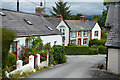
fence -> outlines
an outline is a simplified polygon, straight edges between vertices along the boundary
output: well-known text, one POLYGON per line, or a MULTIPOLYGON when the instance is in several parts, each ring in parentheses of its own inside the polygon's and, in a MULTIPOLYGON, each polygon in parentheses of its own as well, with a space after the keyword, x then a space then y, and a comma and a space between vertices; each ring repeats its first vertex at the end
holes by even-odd
MULTIPOLYGON (((34 64, 34 56, 33 55, 29 56, 29 63, 23 66, 23 62, 25 62, 21 60, 17 60, 17 65, 16 63, 17 69, 9 73, 6 71, 5 72, 7 78, 9 78, 9 75, 16 74, 14 73, 20 72, 21 75, 23 72, 33 72, 31 71, 35 72, 36 71, 34 67, 34 65, 38 66, 39 68, 39 69, 43 67, 48 67, 49 59, 49 54, 47 54, 47 61, 42 61, 40 64, 40 54, 36 54, 36 59, 34 64)), ((15 66, 14 64, 13 66, 15 66)))

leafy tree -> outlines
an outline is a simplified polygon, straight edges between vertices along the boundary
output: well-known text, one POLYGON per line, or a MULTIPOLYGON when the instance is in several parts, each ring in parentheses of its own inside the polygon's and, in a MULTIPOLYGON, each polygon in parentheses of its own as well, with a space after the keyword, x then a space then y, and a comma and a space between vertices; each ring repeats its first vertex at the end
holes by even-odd
POLYGON ((5 69, 6 67, 7 62, 5 61, 7 61, 8 53, 10 49, 10 46, 13 41, 16 37, 16 35, 13 31, 2 28, 2 68, 5 69))
POLYGON ((83 16, 80 14, 76 14, 78 15, 72 15, 70 18, 70 20, 80 20, 80 16, 83 16))
POLYGON ((50 11, 51 14, 56 17, 57 15, 61 14, 63 17, 63 19, 69 19, 71 14, 69 9, 70 7, 71 6, 67 6, 67 2, 64 3, 63 1, 57 1, 59 2, 55 2, 56 6, 57 7, 52 7, 54 12, 50 11))
POLYGON ((44 49, 49 50, 50 50, 51 46, 50 47, 50 43, 46 43, 44 46, 44 49))

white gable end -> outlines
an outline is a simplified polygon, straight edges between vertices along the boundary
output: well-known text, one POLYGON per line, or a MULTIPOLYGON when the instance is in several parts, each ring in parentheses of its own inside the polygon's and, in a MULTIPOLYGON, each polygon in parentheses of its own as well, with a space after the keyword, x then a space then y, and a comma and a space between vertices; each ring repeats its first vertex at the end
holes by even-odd
POLYGON ((100 40, 101 38, 101 29, 99 25, 97 24, 99 23, 96 23, 92 30, 92 39, 96 39, 100 40), (95 35, 95 34, 98 30, 98 36, 95 35))

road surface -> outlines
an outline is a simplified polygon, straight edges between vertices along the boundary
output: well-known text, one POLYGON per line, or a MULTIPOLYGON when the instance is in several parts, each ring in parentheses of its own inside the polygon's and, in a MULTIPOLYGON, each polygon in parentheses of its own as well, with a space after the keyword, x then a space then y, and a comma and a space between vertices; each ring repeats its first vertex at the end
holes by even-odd
POLYGON ((60 66, 50 69, 43 71, 41 71, 39 72, 28 76, 27 78, 91 78, 90 69, 91 67, 98 63, 104 62, 105 58, 105 55, 81 55, 77 56, 67 56, 68 58, 68 62, 60 66))

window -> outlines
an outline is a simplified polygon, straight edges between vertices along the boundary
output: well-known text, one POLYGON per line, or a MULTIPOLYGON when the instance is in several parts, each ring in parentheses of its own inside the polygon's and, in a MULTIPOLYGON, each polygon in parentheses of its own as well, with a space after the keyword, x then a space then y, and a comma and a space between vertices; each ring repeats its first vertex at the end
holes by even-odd
POLYGON ((2 12, 0 12, 1 17, 2 16, 6 16, 6 14, 2 12))
POLYGON ((65 36, 63 36, 62 38, 63 44, 65 41, 65 36))
POLYGON ((82 37, 82 34, 81 36, 82 32, 80 30, 78 33, 78 37, 82 37))
POLYGON ((17 41, 15 41, 12 45, 12 51, 16 56, 17 54, 17 41))
POLYGON ((32 24, 29 20, 25 19, 23 19, 24 21, 30 25, 32 25, 32 24))
POLYGON ((63 29, 63 35, 65 35, 65 29, 63 29))
POLYGON ((94 36, 98 37, 98 31, 95 31, 95 32, 94 36))
POLYGON ((62 35, 65 35, 65 29, 60 29, 60 32, 64 34, 62 35))
POLYGON ((46 26, 50 31, 54 31, 53 30, 51 27, 46 25, 46 26))
POLYGON ((87 41, 89 40, 85 39, 84 38, 83 44, 86 45, 87 45, 87 41))
POLYGON ((76 44, 76 40, 71 40, 71 44, 76 44))
POLYGON ((76 36, 75 32, 71 32, 72 39, 73 38, 77 37, 76 36))
POLYGON ((84 37, 86 37, 88 36, 88 32, 86 31, 84 31, 84 35, 83 33, 84 37))

